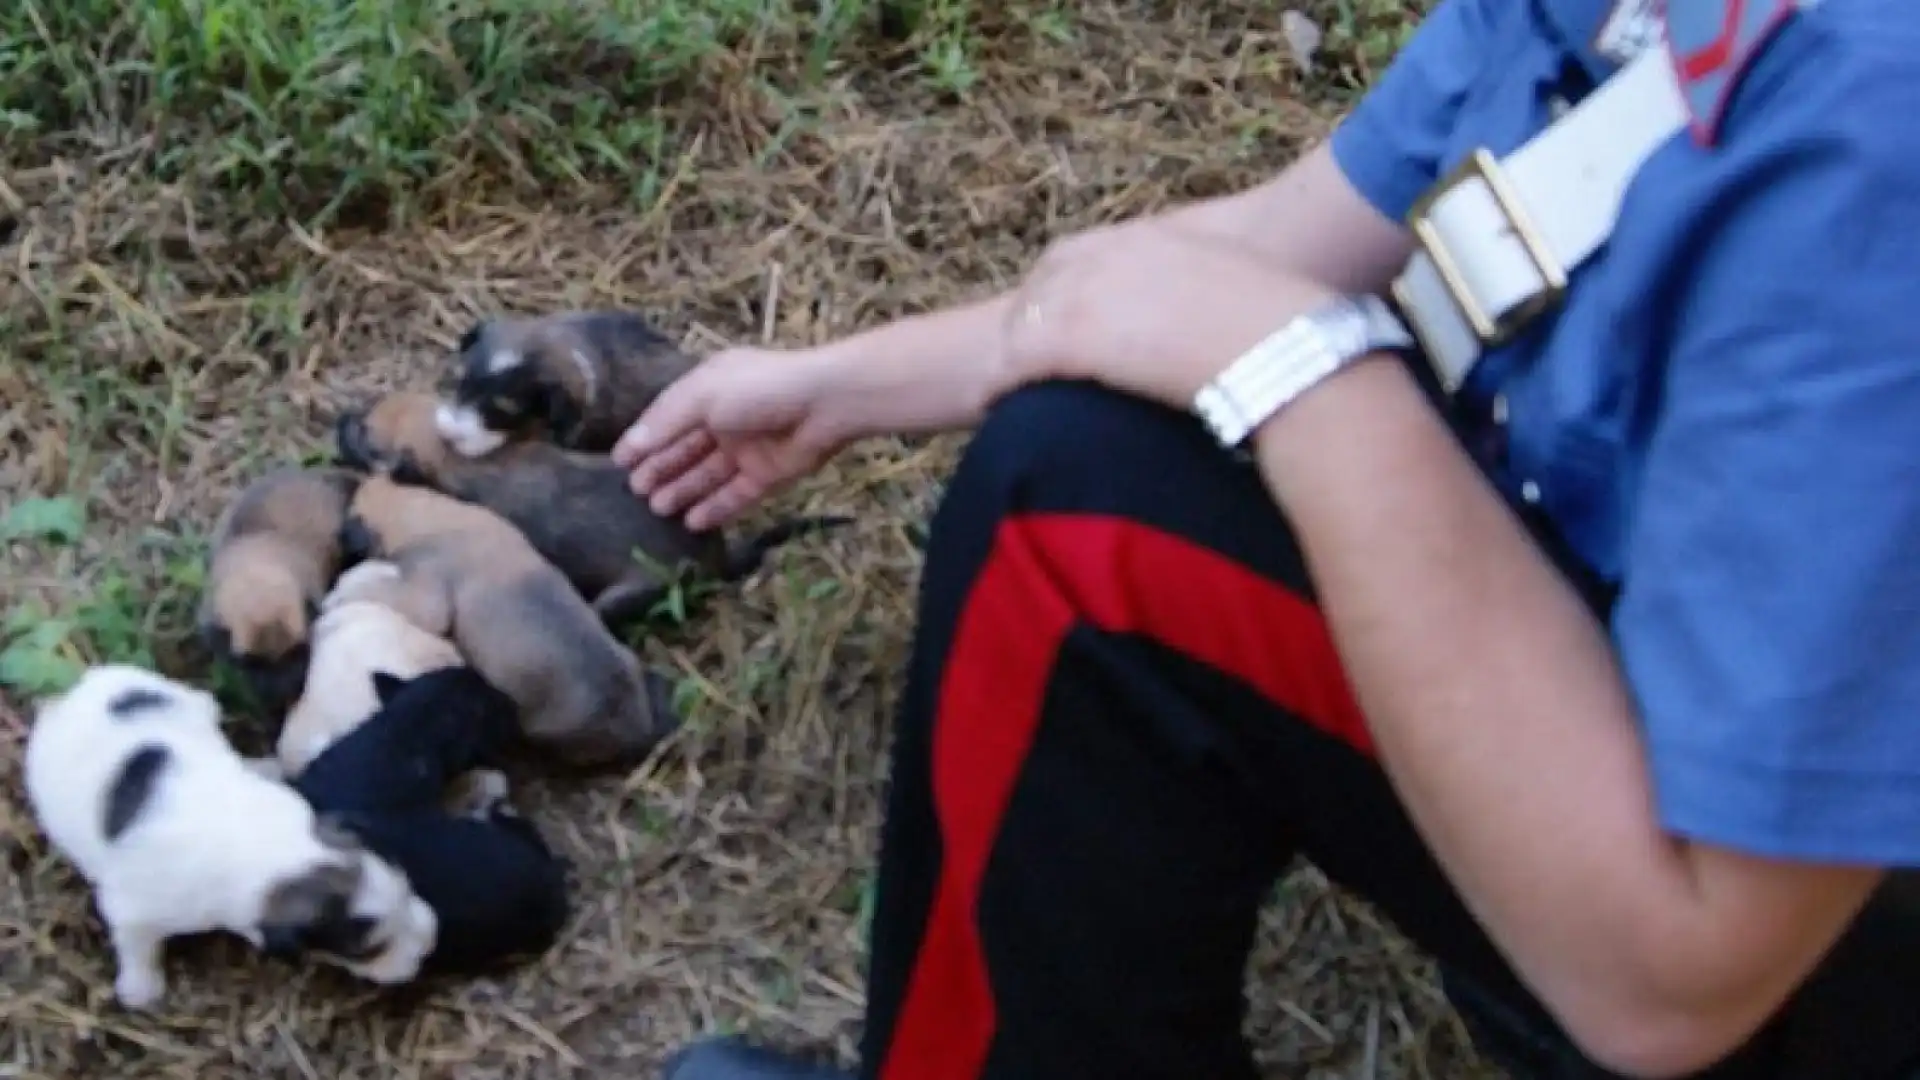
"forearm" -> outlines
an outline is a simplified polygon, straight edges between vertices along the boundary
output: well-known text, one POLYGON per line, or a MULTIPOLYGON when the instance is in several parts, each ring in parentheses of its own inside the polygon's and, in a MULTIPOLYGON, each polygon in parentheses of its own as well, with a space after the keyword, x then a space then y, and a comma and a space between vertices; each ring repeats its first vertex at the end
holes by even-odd
POLYGON ((1003 293, 980 301, 895 321, 816 349, 832 390, 819 395, 823 407, 833 412, 827 421, 837 441, 849 442, 877 435, 910 435, 969 429, 978 423, 991 399, 991 384, 1011 293, 1003 293))
MULTIPOLYGON (((1373 210, 1346 180, 1324 141, 1266 183, 1242 192, 1186 204, 1108 228, 1116 239, 1129 228, 1173 226, 1244 248, 1279 269, 1319 282, 1332 291, 1383 291, 1412 248, 1408 233, 1373 210)), ((967 429, 977 423, 996 392, 997 355, 1012 293, 1008 291, 961 306, 898 320, 821 347, 834 371, 842 428, 850 438, 967 429)))
POLYGON ((1633 708, 1600 626, 1453 442, 1408 375, 1392 362, 1373 359, 1312 390, 1261 432, 1257 454, 1269 486, 1297 530, 1330 625, 1387 770, 1421 831, 1473 910, 1522 976, 1581 1040, 1648 1076, 1669 1074, 1701 1047, 1744 1037, 1787 993, 1828 942, 1804 938, 1787 957, 1761 933, 1755 946, 1738 935, 1755 936, 1754 885, 1739 862, 1705 862, 1658 826, 1633 708))
POLYGON ((1411 232, 1378 214, 1348 181, 1331 153, 1330 144, 1324 140, 1271 180, 1242 192, 1186 205, 1168 211, 1153 220, 1197 232, 1244 249, 1275 268, 1318 283, 1335 292, 1383 293, 1412 252, 1411 232))

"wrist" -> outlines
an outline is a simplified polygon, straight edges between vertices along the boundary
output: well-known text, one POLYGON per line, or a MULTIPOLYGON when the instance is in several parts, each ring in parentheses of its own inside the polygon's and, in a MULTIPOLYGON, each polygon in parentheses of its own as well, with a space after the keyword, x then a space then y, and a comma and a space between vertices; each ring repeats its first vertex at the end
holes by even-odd
POLYGON ((806 350, 814 414, 821 426, 842 445, 874 436, 928 434, 968 429, 976 425, 997 393, 999 326, 1006 303, 998 298, 963 307, 913 316, 806 350))
POLYGON ((1377 356, 1411 345, 1411 337, 1384 303, 1371 295, 1343 296, 1309 289, 1296 307, 1299 314, 1239 352, 1237 357, 1200 386, 1190 404, 1221 444, 1248 454, 1256 451, 1257 437, 1278 425, 1283 414, 1294 412, 1326 382, 1337 380, 1348 370, 1377 356))
POLYGON ((1390 438, 1406 427, 1406 409, 1426 409, 1423 393, 1399 356, 1389 351, 1375 351, 1355 360, 1300 394, 1290 405, 1261 425, 1245 445, 1272 487, 1282 492, 1310 470, 1315 459, 1338 459, 1358 431, 1370 438, 1390 438))
POLYGON ((805 349, 793 359, 802 367, 801 381, 808 414, 823 439, 835 447, 840 448, 875 434, 868 407, 871 395, 860 386, 860 376, 871 365, 862 356, 853 338, 805 349))

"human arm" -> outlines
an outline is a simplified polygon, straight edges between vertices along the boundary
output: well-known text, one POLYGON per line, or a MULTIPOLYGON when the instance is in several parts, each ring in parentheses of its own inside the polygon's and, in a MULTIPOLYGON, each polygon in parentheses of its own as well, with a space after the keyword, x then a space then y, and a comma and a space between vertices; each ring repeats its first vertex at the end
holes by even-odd
MULTIPOLYGON (((1243 191, 1187 204, 1059 239, 1041 259, 1058 259, 1076 247, 1122 250, 1146 233, 1169 228, 1233 247, 1281 272, 1345 292, 1383 292, 1412 251, 1412 235, 1398 220, 1441 172, 1460 107, 1486 69, 1485 57, 1509 27, 1498 22, 1526 17, 1520 8, 1493 0, 1444 0, 1429 15, 1377 84, 1336 130, 1272 178, 1243 191)), ((851 439, 878 433, 970 428, 996 396, 1011 388, 1004 359, 997 355, 1002 329, 1011 315, 1012 289, 959 308, 904 319, 811 350, 823 367, 821 401, 837 414, 833 426, 851 439)))
MULTIPOLYGON (((950 309, 905 318, 807 350, 819 368, 817 394, 833 437, 844 443, 879 434, 909 434, 971 428, 1005 386, 1005 368, 996 355, 1016 288, 950 309)), ((1241 192, 1186 204, 1063 239, 1066 244, 1096 238, 1100 244, 1121 244, 1144 228, 1176 228, 1242 247, 1277 268, 1347 292, 1382 290, 1410 252, 1410 233, 1379 215, 1347 179, 1327 142, 1321 142, 1269 180, 1241 192)))
POLYGON ((1258 438, 1257 457, 1270 489, 1296 527, 1321 602, 1384 766, 1420 831, 1498 947, 1588 1054, 1626 1076, 1681 1077, 1723 1055, 1751 1034, 1803 979, 1864 901, 1879 874, 1869 867, 1770 859, 1672 836, 1664 828, 1634 705, 1602 628, 1459 449, 1400 364, 1385 359, 1365 362, 1307 395, 1258 438))
MULTIPOLYGON (((1250 447, 1270 493, 1289 519, 1383 769, 1451 882, 1515 971, 1590 1056, 1626 1076, 1679 1077, 1725 1054, 1779 1005, 1862 902, 1877 873, 1811 858, 1773 860, 1676 834, 1651 769, 1635 692, 1621 676, 1601 626, 1472 462, 1399 359, 1375 356, 1325 379, 1264 424, 1250 447)), ((1175 407, 1188 407, 1201 384, 1295 313, 1328 301, 1332 293, 1181 237, 1162 237, 1154 252, 1088 252, 1043 268, 1023 298, 1043 306, 1046 319, 1009 330, 1016 361, 1052 376, 1089 379, 1175 407), (1159 275, 1170 270, 1205 285, 1156 298, 1159 275)), ((1690 571, 1700 560, 1664 550, 1635 579, 1690 571)), ((1739 685, 1719 684, 1717 705, 1734 721, 1739 685)), ((1904 722, 1898 702, 1879 719, 1904 722)), ((1697 718, 1665 716, 1668 731, 1697 718)))
MULTIPOLYGON (((1906 238, 1920 221, 1920 138, 1873 122, 1915 106, 1912 81, 1819 63, 1808 32, 1758 66, 1711 151, 1679 143, 1638 197, 1637 243, 1658 232, 1667 276, 1647 284, 1651 348, 1617 362, 1647 373, 1649 443, 1624 464, 1638 481, 1624 529, 1627 568, 1621 599, 1604 627, 1543 555, 1397 361, 1369 359, 1309 390, 1261 429, 1254 449, 1267 486, 1297 532, 1323 609, 1388 775, 1462 897, 1521 976, 1591 1057, 1629 1076, 1679 1077, 1724 1057, 1780 1008, 1849 924, 1888 866, 1920 864, 1920 739, 1910 718, 1920 685, 1920 461, 1911 440, 1920 423, 1920 321, 1911 314, 1920 261, 1906 238)), ((1155 278, 1109 251, 1046 270, 1027 297, 1059 318, 1049 336, 1015 328, 1013 351, 1037 368, 1093 378, 1176 405, 1286 317, 1326 298, 1314 284, 1175 244, 1152 254, 1160 273, 1209 283, 1151 303, 1155 278)))
MULTIPOLYGON (((907 317, 835 341, 799 350, 729 349, 716 354, 663 393, 620 441, 613 458, 633 473, 633 487, 659 514, 684 514, 695 529, 724 524, 773 490, 810 471, 845 445, 871 436, 924 434, 972 428, 995 398, 1014 386, 1000 348, 1015 289, 955 307, 907 317)), ((1172 227, 1239 247, 1261 260, 1341 289, 1381 287, 1408 250, 1404 230, 1381 217, 1345 178, 1328 145, 1322 143, 1273 179, 1251 189, 1085 233, 1053 245, 1053 251, 1090 243, 1127 245, 1146 230, 1172 227)))
MULTIPOLYGON (((683 514, 696 529, 722 524, 851 442, 877 434, 917 434, 970 428, 995 398, 1016 385, 999 343, 1012 306, 1003 292, 959 307, 909 317, 831 342, 798 350, 728 349, 716 354, 662 395, 616 446, 613 458, 632 472, 632 486, 661 514, 683 514)), ((1497 0, 1443 0, 1357 109, 1335 132, 1272 179, 1247 190, 1061 239, 1048 252, 1111 241, 1123 247, 1166 226, 1240 248, 1257 260, 1335 289, 1375 291, 1383 287, 1410 250, 1410 236, 1395 220, 1438 174, 1461 107, 1499 36, 1525 20, 1524 10, 1497 0)))

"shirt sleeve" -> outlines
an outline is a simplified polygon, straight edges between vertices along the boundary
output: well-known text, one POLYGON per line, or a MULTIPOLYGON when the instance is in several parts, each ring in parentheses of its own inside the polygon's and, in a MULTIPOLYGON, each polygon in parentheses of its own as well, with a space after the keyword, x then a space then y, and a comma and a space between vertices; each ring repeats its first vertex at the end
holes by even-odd
POLYGON ((1673 148, 1694 158, 1674 195, 1690 209, 1670 290, 1645 297, 1670 325, 1642 482, 1627 535, 1627 575, 1612 625, 1623 668, 1642 715, 1659 815, 1673 833, 1763 856, 1885 865, 1920 865, 1920 241, 1920 133, 1887 117, 1920 115, 1920 85, 1883 50, 1878 72, 1865 49, 1823 65, 1804 54, 1789 72, 1762 63, 1746 80, 1764 83, 1764 100, 1734 103, 1716 149, 1673 148))
POLYGON ((1476 82, 1488 71, 1493 42, 1492 9, 1524 7, 1510 0, 1441 0, 1330 138, 1330 150, 1348 180, 1379 212, 1393 221, 1401 221, 1418 197, 1437 180, 1460 112, 1476 82))

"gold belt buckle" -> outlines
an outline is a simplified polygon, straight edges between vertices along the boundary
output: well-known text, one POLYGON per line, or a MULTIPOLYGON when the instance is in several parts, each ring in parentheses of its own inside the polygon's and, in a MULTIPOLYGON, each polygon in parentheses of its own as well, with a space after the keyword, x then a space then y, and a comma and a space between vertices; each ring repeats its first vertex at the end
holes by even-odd
MULTIPOLYGON (((1482 350, 1504 344, 1535 318, 1562 301, 1567 285, 1567 273, 1549 250, 1541 233, 1526 213, 1496 158, 1483 147, 1474 149, 1452 172, 1422 194, 1407 214, 1407 222, 1421 250, 1428 256, 1446 291, 1479 340, 1482 350), (1481 306, 1460 271, 1459 265, 1430 219, 1430 212, 1437 202, 1466 181, 1480 179, 1529 258, 1545 287, 1496 319, 1481 306)), ((1393 291, 1403 310, 1412 313, 1398 281, 1393 291)))

